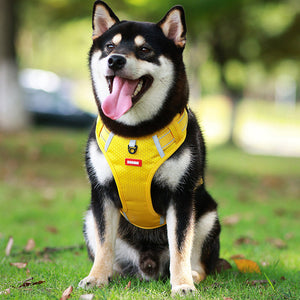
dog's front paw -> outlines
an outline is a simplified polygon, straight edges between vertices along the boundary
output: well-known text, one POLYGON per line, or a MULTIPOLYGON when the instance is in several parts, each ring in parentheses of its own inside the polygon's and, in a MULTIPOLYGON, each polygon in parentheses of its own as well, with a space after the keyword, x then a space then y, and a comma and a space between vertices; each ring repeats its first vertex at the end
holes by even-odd
POLYGON ((87 277, 80 281, 78 285, 78 287, 86 289, 89 289, 95 287, 102 287, 108 284, 109 281, 108 278, 105 280, 97 278, 93 276, 87 276, 87 277))
POLYGON ((174 296, 178 295, 183 296, 188 296, 190 294, 195 292, 196 290, 195 286, 194 285, 182 284, 183 285, 179 285, 172 287, 172 291, 171 295, 174 296))

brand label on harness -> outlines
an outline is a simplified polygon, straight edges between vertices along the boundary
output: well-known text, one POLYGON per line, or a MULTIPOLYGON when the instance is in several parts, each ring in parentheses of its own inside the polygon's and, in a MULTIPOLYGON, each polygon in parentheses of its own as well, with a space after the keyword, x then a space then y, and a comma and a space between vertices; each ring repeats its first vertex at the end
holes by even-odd
POLYGON ((135 166, 140 167, 142 166, 142 160, 136 159, 125 159, 125 165, 131 166, 135 166))

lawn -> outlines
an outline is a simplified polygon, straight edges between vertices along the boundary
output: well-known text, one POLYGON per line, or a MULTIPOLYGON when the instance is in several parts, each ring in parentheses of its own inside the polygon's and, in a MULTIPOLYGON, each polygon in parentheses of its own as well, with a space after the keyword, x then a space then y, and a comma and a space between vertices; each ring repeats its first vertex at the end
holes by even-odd
MULTIPOLYGON (((89 186, 83 166, 84 149, 87 132, 39 128, 28 132, 21 132, 15 135, 0 135, 0 283, 0 293, 10 290, 4 298, 11 299, 59 299, 66 288, 73 286, 71 298, 76 299, 87 292, 77 288, 78 282, 89 273, 91 265, 83 246, 82 225, 83 213, 89 203, 89 186), (9 256, 4 253, 10 236, 14 240, 9 256), (34 241, 33 245, 27 245, 29 239, 34 241), (24 263, 16 266, 12 263, 24 263), (25 250, 26 245, 30 248, 25 250)), ((197 286, 197 294, 187 299, 276 299, 300 299, 300 232, 299 228, 300 210, 299 202, 300 190, 300 159, 259 156, 252 156, 230 146, 223 146, 209 149, 208 160, 207 183, 209 190, 219 203, 219 212, 222 224, 221 243, 221 256, 230 262, 232 269, 210 277, 197 286), (261 273, 239 272, 232 256, 245 258, 257 263, 261 273)), ((142 282, 133 278, 117 278, 105 289, 94 289, 88 292, 95 295, 95 299, 170 299, 170 283, 160 281, 142 282)))

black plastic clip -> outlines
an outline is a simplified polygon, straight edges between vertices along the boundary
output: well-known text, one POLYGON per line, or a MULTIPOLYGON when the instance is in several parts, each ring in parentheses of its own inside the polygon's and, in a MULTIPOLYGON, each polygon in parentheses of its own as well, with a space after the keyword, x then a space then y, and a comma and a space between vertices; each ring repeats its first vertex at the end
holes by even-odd
POLYGON ((130 140, 128 147, 128 152, 131 154, 135 154, 137 152, 138 146, 136 144, 136 140, 130 140))
POLYGON ((131 154, 135 154, 137 151, 138 146, 137 145, 133 146, 133 147, 128 145, 128 152, 131 154))

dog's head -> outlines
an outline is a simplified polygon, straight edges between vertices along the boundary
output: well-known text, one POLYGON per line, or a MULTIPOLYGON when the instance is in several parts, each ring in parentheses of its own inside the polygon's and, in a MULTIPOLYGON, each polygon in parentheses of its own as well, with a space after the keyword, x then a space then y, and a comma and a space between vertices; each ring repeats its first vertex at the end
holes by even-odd
POLYGON ((94 92, 100 115, 109 122, 115 121, 120 125, 135 126, 153 119, 164 109, 176 114, 186 106, 185 100, 178 98, 187 98, 187 87, 185 73, 181 55, 185 45, 186 30, 183 7, 176 6, 169 10, 163 19, 156 24, 152 23, 127 21, 120 21, 107 4, 101 1, 96 1, 93 10, 93 44, 90 51, 90 68, 94 92), (183 83, 178 83, 179 78, 183 83))

